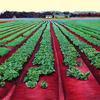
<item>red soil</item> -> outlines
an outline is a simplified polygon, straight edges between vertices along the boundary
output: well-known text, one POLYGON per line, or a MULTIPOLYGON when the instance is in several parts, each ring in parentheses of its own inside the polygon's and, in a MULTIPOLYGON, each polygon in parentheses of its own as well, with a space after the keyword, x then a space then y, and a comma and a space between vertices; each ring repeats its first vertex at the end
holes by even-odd
MULTIPOLYGON (((6 86, 4 88, 0 88, 0 100, 2 98, 5 96, 4 100, 10 100, 10 99, 8 99, 9 98, 12 96, 12 93, 14 92, 16 86, 14 85, 17 81, 14 81, 6 84, 6 86), (6 95, 8 95, 6 96, 6 95), (6 99, 7 98, 7 99, 6 99)), ((42 26, 39 27, 33 32, 33 35, 42 26)), ((8 58, 11 53, 8 55, 8 58)), ((16 50, 15 48, 14 50, 16 50)), ((6 58, 4 58, 6 60, 6 58)), ((32 35, 29 38, 32 36, 32 35)), ((14 53, 14 52, 13 52, 14 53)), ((2 60, 3 61, 3 60, 2 60)), ((24 72, 23 73, 24 73, 24 72)))
MULTIPOLYGON (((55 66, 56 72, 49 76, 44 76, 40 77, 40 80, 36 88, 32 89, 26 87, 24 83, 22 82, 23 80, 24 75, 25 75, 27 69, 31 66, 32 66, 32 61, 34 57, 34 55, 33 53, 28 63, 26 64, 27 66, 23 69, 23 74, 20 75, 23 76, 18 79, 19 81, 17 85, 12 87, 10 92, 8 93, 6 97, 1 100, 99 100, 100 98, 100 87, 99 85, 91 73, 91 77, 90 75, 89 80, 85 81, 78 80, 74 78, 67 77, 66 74, 66 70, 68 67, 63 64, 63 57, 62 53, 60 49, 60 46, 55 34, 51 22, 51 36, 53 48, 55 60, 55 66), (40 86, 40 85, 43 80, 47 81, 48 83, 48 88, 46 89, 42 89, 40 86), (13 92, 13 96, 12 94, 13 92), (25 70, 25 73, 24 72, 25 70)), ((82 66, 79 68, 84 72, 90 71, 89 70, 86 65, 82 59, 82 58, 77 59, 80 60, 82 62, 82 66)), ((39 42, 38 44, 33 52, 36 53, 39 47, 39 42)), ((41 41, 40 39, 39 41, 41 41)))
POLYGON ((91 66, 91 61, 89 60, 85 54, 80 51, 79 47, 78 47, 73 44, 73 40, 72 42, 63 32, 62 34, 68 39, 66 40, 70 40, 69 41, 75 48, 79 53, 87 66, 94 76, 99 83, 100 85, 100 70, 98 69, 96 69, 96 67, 92 65, 91 66))
POLYGON ((23 82, 24 78, 25 77, 27 72, 29 68, 33 66, 34 67, 37 67, 32 65, 34 64, 32 64, 32 63, 34 59, 35 55, 37 52, 39 48, 41 40, 42 40, 42 38, 44 31, 45 30, 47 26, 43 29, 43 30, 41 35, 38 41, 32 54, 30 60, 29 58, 28 62, 24 67, 24 69, 23 69, 21 74, 18 80, 17 80, 19 84, 19 82, 23 82))
MULTIPOLYGON (((58 78, 56 72, 55 73, 49 76, 45 76, 41 77, 39 82, 37 86, 33 89, 27 88, 25 84, 24 83, 20 83, 16 88, 13 95, 12 96, 10 100, 59 100, 58 97, 58 78), (41 82, 45 80, 46 82, 47 80, 48 86, 48 88, 46 89, 42 89, 40 86, 41 82)), ((8 100, 10 99, 5 99, 8 100)))
POLYGON ((7 98, 7 97, 6 95, 6 99, 2 99, 5 100, 23 100, 21 99, 26 100, 58 100, 58 80, 57 71, 51 75, 49 76, 43 76, 41 77, 39 82, 36 88, 33 89, 27 88, 23 82, 24 77, 28 69, 33 66, 34 67, 32 64, 32 62, 34 58, 36 52, 38 51, 41 39, 42 39, 42 34, 36 46, 35 51, 33 51, 33 53, 28 63, 26 65, 24 70, 23 68, 23 72, 18 80, 19 81, 11 98, 7 98), (48 83, 48 88, 46 89, 42 89, 40 86, 40 85, 43 80, 47 81, 48 83))
POLYGON ((0 58, 0 64, 4 63, 7 59, 11 57, 17 50, 19 48, 29 39, 33 34, 34 36, 34 33, 43 25, 41 25, 34 31, 33 32, 33 33, 26 38, 23 42, 15 47, 8 53, 4 56, 0 58))
MULTIPOLYGON (((83 81, 72 78, 66 76, 66 68, 68 68, 68 66, 64 66, 63 63, 63 56, 60 49, 60 46, 55 35, 53 35, 55 38, 54 37, 55 41, 55 48, 58 50, 56 50, 59 58, 58 58, 60 63, 63 65, 60 66, 61 72, 61 76, 63 84, 64 90, 64 92, 65 100, 99 100, 100 96, 100 87, 99 85, 93 76, 91 72, 91 77, 90 75, 89 80, 85 81, 83 81)), ((84 72, 89 71, 89 70, 86 65, 81 58, 79 58, 82 62, 82 66, 81 70, 84 72)))
POLYGON ((59 87, 59 100, 64 100, 65 99, 64 94, 63 86, 61 76, 61 71, 60 73, 61 69, 60 71, 61 62, 59 60, 59 54, 56 52, 58 52, 57 49, 56 44, 57 46, 56 42, 58 41, 54 38, 56 38, 55 35, 52 24, 52 21, 50 24, 50 30, 52 39, 52 43, 54 52, 55 62, 55 66, 57 66, 58 77, 58 81, 59 85, 58 83, 59 87))
MULTIPOLYGON (((67 67, 65 66, 63 66, 62 69, 62 73, 63 77, 62 75, 64 83, 64 87, 66 95, 66 100, 99 100, 100 96, 100 86, 99 85, 92 74, 91 72, 91 75, 87 81, 78 80, 73 78, 67 77, 66 76, 64 72, 67 70, 63 67, 67 67)), ((81 58, 80 59, 82 62, 81 71, 84 72, 89 71, 89 70, 86 65, 81 58)))
POLYGON ((12 87, 12 84, 11 83, 7 83, 5 87, 1 88, 0 87, 0 100, 1 100, 1 98, 3 98, 6 94, 7 96, 7 94, 12 87))
POLYGON ((6 91, 8 92, 3 99, 5 100, 7 100, 5 99, 10 100, 11 97, 15 90, 16 86, 17 85, 21 83, 22 81, 23 83, 23 80, 29 68, 33 66, 32 63, 33 60, 36 52, 37 52, 38 48, 39 48, 40 42, 42 38, 43 32, 37 44, 36 45, 35 50, 33 52, 31 57, 28 61, 28 62, 24 67, 24 68, 21 73, 19 77, 15 82, 14 80, 12 87, 8 90, 10 91, 6 91))
POLYGON ((94 76, 99 83, 100 85, 100 69, 96 69, 96 67, 90 64, 92 63, 90 62, 85 54, 80 52, 81 55, 84 61, 94 76))
POLYGON ((100 47, 95 45, 91 43, 87 40, 80 36, 76 33, 74 32, 64 25, 62 25, 65 29, 66 27, 66 30, 73 34, 80 40, 86 43, 94 48, 98 51, 100 51, 100 47))
POLYGON ((13 92, 14 92, 16 85, 12 85, 11 89, 10 87, 10 93, 8 90, 9 93, 5 95, 8 95, 4 97, 3 99, 3 97, 0 99, 5 100, 10 100, 11 97, 13 92))

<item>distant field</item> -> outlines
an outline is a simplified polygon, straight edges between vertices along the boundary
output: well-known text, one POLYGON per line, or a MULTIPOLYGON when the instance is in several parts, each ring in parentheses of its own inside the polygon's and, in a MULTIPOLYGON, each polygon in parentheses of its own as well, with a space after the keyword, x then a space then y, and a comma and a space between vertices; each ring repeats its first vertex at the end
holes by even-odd
POLYGON ((79 18, 57 19, 38 19, 30 18, 28 19, 24 18, 19 19, 1 19, 0 22, 0 100, 100 100, 100 18, 79 18))

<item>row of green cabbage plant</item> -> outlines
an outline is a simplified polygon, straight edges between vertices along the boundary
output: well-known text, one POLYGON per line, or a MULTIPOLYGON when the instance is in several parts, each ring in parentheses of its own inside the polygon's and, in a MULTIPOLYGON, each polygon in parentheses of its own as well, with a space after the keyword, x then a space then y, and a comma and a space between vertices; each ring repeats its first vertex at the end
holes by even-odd
POLYGON ((36 87, 37 84, 41 75, 47 75, 51 74, 55 71, 54 66, 54 58, 53 54, 51 41, 50 28, 50 24, 48 24, 46 30, 44 31, 43 38, 40 45, 39 49, 40 50, 36 53, 35 58, 33 61, 33 65, 37 65, 37 66, 35 69, 34 67, 29 69, 28 73, 27 74, 27 75, 24 80, 27 86, 28 87, 32 88, 36 87))
POLYGON ((65 35, 72 41, 73 41, 73 43, 77 46, 78 46, 81 51, 81 52, 85 53, 85 54, 90 61, 92 65, 93 65, 98 69, 100 69, 100 52, 96 51, 94 48, 87 44, 78 39, 77 37, 69 32, 63 27, 61 25, 57 24, 65 35))
POLYGON ((74 47, 65 37, 61 32, 57 26, 53 24, 54 30, 58 40, 60 44, 60 46, 64 59, 64 64, 69 66, 69 69, 68 67, 66 74, 67 72, 67 76, 74 77, 77 79, 86 80, 87 80, 90 74, 89 72, 83 73, 81 72, 77 66, 78 66, 78 64, 77 60, 80 55, 79 54, 74 47))
POLYGON ((0 66, 0 86, 4 86, 7 81, 10 81, 18 77, 20 73, 21 70, 23 69, 24 65, 27 61, 30 56, 31 58, 31 55, 40 37, 42 33, 42 30, 45 28, 46 24, 47 23, 43 24, 43 26, 36 32, 35 33, 30 39, 28 39, 26 43, 17 50, 16 53, 15 53, 7 60, 6 61, 6 62, 1 65, 0 66))

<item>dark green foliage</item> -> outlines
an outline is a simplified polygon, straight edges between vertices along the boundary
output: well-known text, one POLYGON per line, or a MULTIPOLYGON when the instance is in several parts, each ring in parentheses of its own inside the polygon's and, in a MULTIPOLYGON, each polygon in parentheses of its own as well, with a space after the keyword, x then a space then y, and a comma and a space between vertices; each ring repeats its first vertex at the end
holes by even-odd
POLYGON ((3 82, 10 81, 18 77, 20 72, 23 68, 23 66, 27 61, 28 57, 30 57, 35 47, 37 42, 38 42, 38 40, 40 37, 42 33, 42 31, 44 28, 46 24, 44 24, 43 27, 40 28, 27 42, 16 51, 16 53, 15 53, 7 60, 6 61, 6 62, 1 65, 0 66, 0 78, 1 76, 0 84, 2 87, 3 82))
POLYGON ((42 81, 41 84, 41 88, 46 89, 48 87, 48 83, 46 81, 42 81))
POLYGON ((66 71, 67 76, 74 77, 81 80, 87 80, 90 75, 89 71, 88 73, 87 71, 85 74, 81 72, 81 71, 74 67, 70 68, 66 71))
POLYGON ((44 31, 43 38, 40 45, 39 51, 36 53, 35 58, 33 61, 33 64, 38 65, 40 66, 36 68, 30 68, 27 74, 27 75, 24 80, 27 84, 28 81, 34 82, 32 83, 37 82, 39 81, 39 77, 42 75, 49 75, 53 73, 55 71, 54 66, 54 61, 52 48, 50 34, 50 30, 49 32, 50 28, 50 24, 48 24, 46 30, 44 31))

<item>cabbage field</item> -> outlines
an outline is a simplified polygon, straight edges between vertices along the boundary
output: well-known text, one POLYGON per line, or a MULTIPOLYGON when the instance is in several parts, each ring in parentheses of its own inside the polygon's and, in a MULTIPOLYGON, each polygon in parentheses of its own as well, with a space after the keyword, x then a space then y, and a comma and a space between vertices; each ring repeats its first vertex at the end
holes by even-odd
POLYGON ((21 20, 4 21, 0 21, 0 100, 100 100, 100 20, 85 20, 72 20, 64 19, 60 20, 30 19, 19 19, 21 20))

